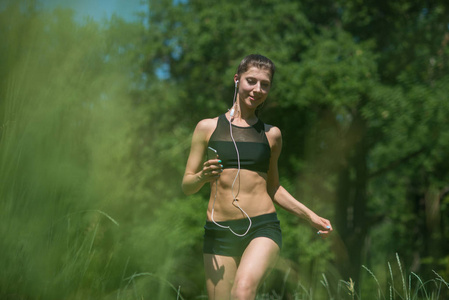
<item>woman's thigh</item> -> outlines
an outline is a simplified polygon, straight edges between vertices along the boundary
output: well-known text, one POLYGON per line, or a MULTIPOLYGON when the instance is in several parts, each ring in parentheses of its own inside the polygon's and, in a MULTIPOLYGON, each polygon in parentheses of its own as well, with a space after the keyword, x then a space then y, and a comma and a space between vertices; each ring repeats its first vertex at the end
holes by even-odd
POLYGON ((242 255, 234 280, 235 282, 234 289, 245 288, 250 288, 255 292, 262 281, 267 274, 275 265, 279 255, 280 249, 278 245, 272 239, 263 237, 253 239, 242 255))
POLYGON ((210 300, 214 300, 229 299, 231 291, 234 281, 238 265, 238 258, 228 256, 224 256, 211 254, 203 254, 204 261, 204 265, 206 278, 206 283, 208 294, 210 300))

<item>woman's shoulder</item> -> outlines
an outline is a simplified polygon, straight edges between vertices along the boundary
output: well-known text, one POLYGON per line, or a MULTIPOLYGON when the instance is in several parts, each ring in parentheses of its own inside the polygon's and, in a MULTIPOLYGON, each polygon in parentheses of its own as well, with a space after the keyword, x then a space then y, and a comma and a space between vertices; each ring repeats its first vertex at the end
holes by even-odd
POLYGON ((281 136, 281 130, 276 126, 264 123, 265 129, 266 136, 267 135, 269 135, 275 138, 280 138, 281 136))
POLYGON ((196 128, 196 130, 203 131, 209 131, 215 129, 215 128, 217 124, 218 117, 214 117, 216 118, 209 118, 203 119, 197 123, 196 128))
POLYGON ((265 132, 266 136, 269 141, 270 145, 274 146, 275 145, 280 145, 282 142, 282 134, 280 129, 276 126, 268 124, 264 124, 265 126, 265 132))
POLYGON ((214 118, 210 118, 204 119, 198 122, 195 129, 194 134, 194 136, 198 136, 201 140, 208 141, 211 135, 215 129, 217 125, 218 116, 214 118))

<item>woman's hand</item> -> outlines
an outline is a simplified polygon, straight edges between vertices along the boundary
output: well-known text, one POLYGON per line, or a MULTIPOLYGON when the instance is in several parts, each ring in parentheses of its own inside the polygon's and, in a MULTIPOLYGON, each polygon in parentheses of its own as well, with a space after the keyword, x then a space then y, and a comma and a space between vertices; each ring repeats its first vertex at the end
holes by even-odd
POLYGON ((314 215, 310 220, 311 225, 318 230, 317 234, 321 237, 323 238, 327 238, 329 234, 333 231, 332 226, 329 220, 326 219, 318 216, 319 215, 314 215))
POLYGON ((222 161, 217 158, 213 159, 209 159, 203 163, 203 167, 198 176, 201 181, 207 182, 211 182, 218 179, 223 171, 223 168, 222 161))

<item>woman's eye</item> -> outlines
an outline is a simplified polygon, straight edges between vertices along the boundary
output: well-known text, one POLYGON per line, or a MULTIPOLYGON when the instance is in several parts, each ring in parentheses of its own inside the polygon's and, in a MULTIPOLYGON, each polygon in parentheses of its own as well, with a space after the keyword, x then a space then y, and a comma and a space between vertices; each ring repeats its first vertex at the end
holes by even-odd
MULTIPOLYGON (((251 78, 247 78, 247 82, 249 85, 253 85, 257 84, 258 80, 256 79, 251 78)), ((261 81, 260 84, 261 87, 265 89, 268 89, 270 87, 270 83, 269 82, 261 81)))

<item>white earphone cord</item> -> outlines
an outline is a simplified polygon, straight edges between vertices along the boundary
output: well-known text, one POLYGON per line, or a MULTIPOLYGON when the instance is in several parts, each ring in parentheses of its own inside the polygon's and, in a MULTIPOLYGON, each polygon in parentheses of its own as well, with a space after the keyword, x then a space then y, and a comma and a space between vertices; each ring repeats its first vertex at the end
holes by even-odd
MULTIPOLYGON (((229 122, 230 128, 230 135, 236 150, 238 167, 236 175, 232 184, 231 190, 233 197, 233 205, 236 205, 243 214, 248 218, 249 222, 249 226, 244 234, 239 234, 233 231, 230 226, 224 226, 216 222, 213 217, 214 213, 214 209, 215 203, 217 197, 218 183, 218 178, 215 182, 215 195, 212 209, 211 218, 214 224, 222 228, 228 229, 235 235, 241 237, 245 236, 249 231, 252 225, 252 221, 248 214, 241 208, 235 195, 234 191, 234 187, 240 172, 240 158, 238 148, 232 132, 232 118, 229 122)), ((236 95, 237 87, 236 83, 233 102, 233 106, 231 112, 231 118, 233 117, 235 110, 234 110, 236 95)))

